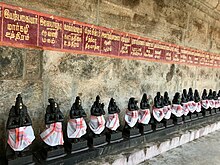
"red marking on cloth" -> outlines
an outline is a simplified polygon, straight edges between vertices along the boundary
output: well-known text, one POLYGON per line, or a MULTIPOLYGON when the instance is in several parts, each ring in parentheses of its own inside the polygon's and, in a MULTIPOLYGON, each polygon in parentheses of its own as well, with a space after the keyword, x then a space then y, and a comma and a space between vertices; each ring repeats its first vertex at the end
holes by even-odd
POLYGON ((51 131, 44 137, 41 139, 45 140, 46 139, 54 133, 52 132, 62 132, 62 127, 63 126, 59 127, 60 126, 55 123, 51 124, 50 125, 50 129, 52 125, 52 127, 53 127, 51 131))

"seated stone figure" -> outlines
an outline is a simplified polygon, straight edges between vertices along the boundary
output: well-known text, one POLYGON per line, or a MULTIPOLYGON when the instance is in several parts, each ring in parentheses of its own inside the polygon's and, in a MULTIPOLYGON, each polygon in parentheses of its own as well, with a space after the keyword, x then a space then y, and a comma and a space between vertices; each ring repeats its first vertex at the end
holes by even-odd
POLYGON ((120 109, 119 108, 116 104, 115 99, 111 98, 109 103, 108 110, 108 115, 109 113, 106 125, 106 127, 112 131, 116 131, 120 125, 119 118, 118 114, 120 113, 120 109))
POLYGON ((29 115, 28 116, 27 108, 23 103, 22 98, 20 94, 17 95, 15 106, 12 106, 11 111, 10 109, 9 117, 7 122, 8 140, 7 139, 8 144, 14 151, 18 152, 22 151, 28 147, 33 141, 35 138, 32 126, 32 122, 29 115))
POLYGON ((140 105, 140 109, 138 113, 138 122, 142 124, 148 124, 151 118, 150 109, 150 105, 149 101, 147 97, 147 95, 145 92, 144 94, 141 101, 140 105))
POLYGON ((209 108, 212 108, 210 109, 215 108, 215 102, 213 96, 213 92, 211 88, 209 91, 208 97, 207 95, 207 98, 209 102, 209 108))
POLYGON ((137 104, 139 102, 133 97, 132 97, 129 99, 128 108, 125 115, 125 121, 127 125, 131 128, 135 126, 138 120, 138 112, 139 108, 137 104))
POLYGON ((177 117, 181 117, 184 113, 183 109, 181 105, 181 100, 180 93, 178 92, 176 92, 172 101, 172 106, 171 110, 172 108, 172 113, 177 117))
POLYGON ((48 105, 46 110, 45 119, 46 128, 40 135, 42 139, 47 145, 52 147, 60 145, 64 145, 62 144, 64 143, 63 138, 62 123, 64 119, 64 117, 62 113, 59 108, 58 104, 54 101, 55 100, 51 98, 47 101, 49 101, 50 105, 48 105))
POLYGON ((197 107, 196 106, 196 105, 194 101, 194 96, 192 88, 189 88, 188 95, 187 93, 188 106, 189 112, 194 113, 195 112, 197 107))
POLYGON ((162 96, 161 97, 160 92, 157 92, 157 93, 154 99, 154 100, 153 115, 155 119, 159 122, 163 119, 165 115, 163 110, 164 106, 163 101, 164 103, 163 99, 164 100, 162 96))
POLYGON ((185 89, 183 89, 182 97, 181 98, 181 102, 183 110, 185 117, 189 112, 188 103, 187 90, 185 89))
POLYGON ((216 111, 220 106, 220 100, 218 98, 217 92, 215 91, 213 91, 213 99, 215 103, 215 105, 216 111))
POLYGON ((101 103, 100 98, 101 97, 97 96, 95 101, 91 108, 91 115, 90 119, 89 126, 93 133, 97 135, 101 134, 104 131, 105 127, 105 121, 104 117, 105 113, 104 109, 104 105, 105 104, 101 103))
POLYGON ((171 115, 171 101, 169 99, 168 92, 165 92, 164 95, 163 102, 164 106, 163 110, 165 115, 164 118, 166 119, 170 119, 171 115))
POLYGON ((217 95, 220 100, 220 90, 219 90, 217 95))
POLYGON ((200 112, 201 110, 201 101, 198 90, 196 89, 194 93, 194 101, 196 104, 196 112, 200 112))
POLYGON ((86 134, 86 132, 87 126, 85 120, 83 119, 87 116, 81 104, 81 100, 79 96, 77 96, 74 103, 73 104, 70 111, 70 119, 67 124, 67 134, 68 138, 75 139, 74 142, 75 142, 79 141, 77 139, 81 138, 82 136, 86 134))
POLYGON ((202 95, 202 102, 201 100, 202 104, 202 108, 204 109, 208 109, 209 107, 209 103, 208 98, 207 91, 208 90, 204 89, 202 95))

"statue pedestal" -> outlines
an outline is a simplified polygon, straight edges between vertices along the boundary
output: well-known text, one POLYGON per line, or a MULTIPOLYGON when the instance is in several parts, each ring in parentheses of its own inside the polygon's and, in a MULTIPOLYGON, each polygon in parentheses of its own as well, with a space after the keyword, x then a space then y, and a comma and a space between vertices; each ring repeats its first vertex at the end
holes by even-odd
POLYGON ((203 118, 203 113, 202 112, 198 112, 197 114, 198 118, 203 118))
POLYGON ((141 135, 140 131, 136 126, 132 127, 132 128, 127 125, 126 125, 123 130, 123 136, 126 138, 133 138, 141 135))
POLYGON ((109 130, 106 135, 106 139, 108 143, 112 143, 119 142, 123 140, 122 133, 122 131, 121 130, 113 131, 109 130))
POLYGON ((210 116, 211 115, 211 111, 208 109, 206 110, 204 110, 204 116, 210 116))
POLYGON ((106 145, 107 143, 106 139, 106 135, 105 134, 101 134, 99 135, 93 135, 89 137, 88 141, 88 145, 91 147, 95 147, 95 148, 106 145))
POLYGON ((60 158, 65 156, 66 154, 63 146, 58 146, 52 147, 44 144, 43 148, 40 152, 41 155, 44 160, 48 161, 60 158))
POLYGON ((73 139, 68 139, 67 142, 66 141, 64 145, 66 150, 67 151, 72 154, 75 153, 87 150, 89 149, 88 146, 88 142, 87 140, 82 138, 83 139, 79 138, 77 142, 73 142, 73 139))
POLYGON ((216 108, 216 113, 220 113, 220 108, 216 108))
POLYGON ((16 153, 15 152, 9 145, 7 145, 6 152, 6 156, 7 164, 10 165, 17 165, 21 164, 19 165, 26 164, 33 165, 36 163, 33 160, 33 153, 32 155, 31 151, 22 151, 22 155, 20 155, 16 153))
POLYGON ((174 118, 173 121, 174 119, 174 124, 178 125, 183 124, 183 117, 182 116, 180 117, 174 117, 174 118))
POLYGON ((188 115, 184 116, 183 117, 184 122, 190 122, 191 121, 191 117, 188 115))
POLYGON ((173 119, 164 119, 163 118, 166 129, 168 127, 170 127, 174 125, 174 123, 173 119))
POLYGON ((190 116, 191 116, 191 120, 195 120, 198 119, 197 113, 191 113, 190 116))
POLYGON ((156 130, 160 130, 165 128, 165 124, 161 121, 161 122, 154 121, 153 125, 153 129, 156 130))
POLYGON ((147 124, 145 125, 140 123, 138 126, 141 134, 143 135, 148 133, 153 132, 152 125, 151 124, 147 124))
POLYGON ((214 108, 210 110, 211 115, 215 115, 216 113, 216 112, 215 108, 214 108))

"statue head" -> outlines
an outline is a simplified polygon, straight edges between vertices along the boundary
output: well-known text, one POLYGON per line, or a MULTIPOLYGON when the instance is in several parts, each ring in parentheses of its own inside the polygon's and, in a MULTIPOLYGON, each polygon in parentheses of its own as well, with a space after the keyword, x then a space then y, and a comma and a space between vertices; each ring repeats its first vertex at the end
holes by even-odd
POLYGON ((186 96, 187 96, 187 90, 185 89, 183 89, 183 95, 186 96))
POLYGON ((180 93, 178 92, 176 92, 173 99, 173 103, 176 104, 180 104, 181 102, 180 93))
POLYGON ((189 88, 188 94, 191 95, 193 94, 193 92, 192 88, 189 88))

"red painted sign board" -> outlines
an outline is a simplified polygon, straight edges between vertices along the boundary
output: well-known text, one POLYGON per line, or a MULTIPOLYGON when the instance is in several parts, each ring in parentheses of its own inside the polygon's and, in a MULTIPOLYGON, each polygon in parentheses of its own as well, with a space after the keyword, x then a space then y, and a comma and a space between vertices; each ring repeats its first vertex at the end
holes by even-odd
POLYGON ((19 44, 24 44, 36 46, 37 45, 37 41, 38 21, 38 15, 27 12, 24 11, 20 8, 15 9, 15 8, 4 7, 3 14, 3 41, 6 42, 14 43, 19 44))
POLYGON ((44 47, 53 48, 57 48, 61 49, 62 41, 62 39, 63 23, 61 20, 57 19, 52 16, 51 17, 43 16, 39 16, 39 38, 38 43, 39 41, 39 46, 44 47))
POLYGON ((108 30, 102 30, 101 35, 101 52, 102 54, 113 55, 118 56, 119 52, 119 45, 120 41, 121 37, 120 39, 120 34, 118 34, 108 30))
POLYGON ((97 28, 86 26, 84 26, 84 51, 94 53, 100 53, 101 49, 101 30, 97 28))
POLYGON ((83 26, 75 23, 76 22, 70 22, 64 21, 63 24, 63 43, 62 41, 63 47, 64 49, 73 50, 82 51, 83 43, 83 26))

